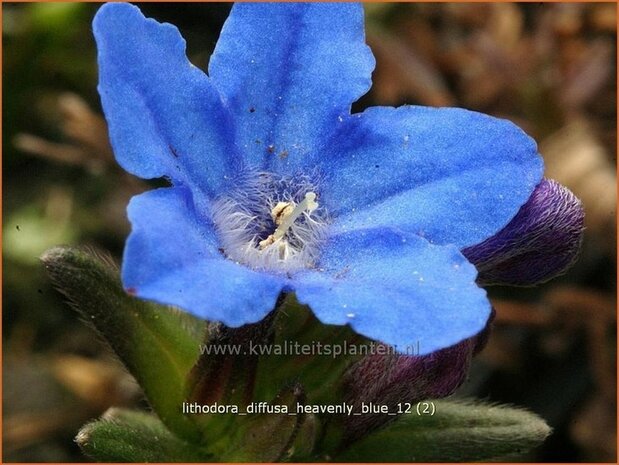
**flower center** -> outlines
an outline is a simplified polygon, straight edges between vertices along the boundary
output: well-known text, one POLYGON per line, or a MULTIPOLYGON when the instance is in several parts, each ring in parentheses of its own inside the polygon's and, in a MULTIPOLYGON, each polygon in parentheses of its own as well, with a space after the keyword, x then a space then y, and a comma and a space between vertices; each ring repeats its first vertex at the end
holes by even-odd
POLYGON ((293 225, 296 219, 307 211, 309 213, 313 212, 319 205, 315 202, 316 194, 312 192, 308 192, 301 203, 295 206, 294 202, 279 202, 271 211, 271 215, 273 220, 278 226, 274 233, 270 235, 265 239, 259 242, 259 248, 263 250, 271 246, 277 245, 279 249, 281 259, 285 259, 288 252, 288 243, 283 239, 288 231, 293 225))
POLYGON ((270 173, 258 173, 241 182, 242 187, 217 200, 213 206, 212 215, 222 247, 222 251, 228 258, 253 268, 289 272, 313 266, 318 254, 319 246, 323 239, 327 221, 327 214, 317 201, 316 188, 307 176, 286 177, 270 173))

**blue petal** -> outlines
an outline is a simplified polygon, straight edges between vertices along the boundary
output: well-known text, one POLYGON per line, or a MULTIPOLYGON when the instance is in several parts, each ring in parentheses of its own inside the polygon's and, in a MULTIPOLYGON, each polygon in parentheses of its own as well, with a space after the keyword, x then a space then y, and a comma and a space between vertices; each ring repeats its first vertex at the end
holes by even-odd
POLYGON ((348 324, 357 332, 373 339, 393 345, 402 352, 425 354, 453 345, 483 329, 490 314, 491 308, 484 291, 475 284, 476 270, 454 246, 436 246, 417 236, 386 229, 374 229, 357 231, 332 237, 326 246, 315 271, 304 272, 295 277, 295 291, 300 302, 308 304, 323 323, 339 325, 348 324))
POLYGON ((195 213, 191 195, 186 187, 175 187, 150 191, 133 198, 128 206, 128 213, 132 226, 132 232, 127 242, 123 260, 122 277, 125 288, 131 293, 146 299, 177 306, 199 317, 222 322, 234 327, 260 320, 273 308, 282 286, 282 281, 271 275, 256 272, 226 259, 219 253, 215 233, 208 223, 195 213))
POLYGON ((320 164, 325 177, 320 193, 323 202, 337 219, 335 229, 341 231, 380 226, 398 227, 426 238, 431 242, 441 244, 454 244, 461 248, 482 241, 506 225, 528 198, 542 177, 543 163, 536 150, 536 143, 512 122, 461 109, 406 106, 397 109, 380 107, 371 108, 342 122, 337 137, 331 140, 322 154, 307 160, 308 165, 320 164))
POLYGON ((216 48, 210 60, 209 71, 211 78, 224 97, 238 124, 237 142, 246 154, 248 165, 280 171, 292 170, 305 155, 323 143, 325 135, 330 133, 339 117, 350 114, 350 105, 367 91, 371 84, 370 76, 376 62, 364 41, 363 10, 362 5, 346 3, 239 3, 234 6, 223 28, 216 48))
POLYGON ((167 176, 176 184, 188 184, 212 195, 224 186, 229 174, 238 169, 239 161, 231 144, 233 131, 230 127, 230 117, 219 96, 206 75, 187 60, 184 41, 175 27, 145 18, 135 6, 113 2, 100 8, 93 22, 94 34, 97 42, 100 81, 99 89, 114 151, 119 163, 129 172, 144 178, 167 176))

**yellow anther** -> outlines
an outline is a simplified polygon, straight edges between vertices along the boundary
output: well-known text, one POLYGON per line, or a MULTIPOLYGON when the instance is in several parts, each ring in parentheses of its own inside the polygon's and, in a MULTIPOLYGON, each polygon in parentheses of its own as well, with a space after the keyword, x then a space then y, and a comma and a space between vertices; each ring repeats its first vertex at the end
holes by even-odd
POLYGON ((271 216, 276 225, 280 225, 286 217, 288 217, 294 210, 295 206, 294 202, 278 202, 278 204, 273 208, 271 212, 271 216))
POLYGON ((308 192, 300 203, 296 205, 292 202, 280 202, 272 209, 271 214, 273 220, 278 226, 276 230, 264 240, 259 242, 259 248, 264 249, 284 237, 286 233, 294 223, 306 210, 310 213, 314 211, 318 206, 316 200, 316 194, 312 192, 308 192))

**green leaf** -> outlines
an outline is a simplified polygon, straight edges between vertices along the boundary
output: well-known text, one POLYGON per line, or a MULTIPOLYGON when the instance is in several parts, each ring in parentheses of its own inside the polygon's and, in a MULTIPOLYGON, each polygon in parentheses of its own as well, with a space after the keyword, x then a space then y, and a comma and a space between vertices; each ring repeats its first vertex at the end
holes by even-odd
POLYGON ((335 457, 335 461, 394 462, 453 462, 488 461, 506 456, 521 455, 541 443, 549 435, 551 430, 543 420, 534 414, 525 410, 471 401, 442 400, 434 402, 435 414, 419 416, 415 413, 404 415, 391 425, 374 433, 354 444, 347 450, 335 457))
POLYGON ((214 458, 197 446, 183 441, 174 436, 156 416, 142 412, 112 408, 107 411, 100 420, 95 421, 84 426, 77 435, 76 441, 85 454, 100 462, 210 462, 214 458))
POLYGON ((102 337, 106 340, 141 386, 151 406, 171 431, 187 439, 199 441, 199 434, 192 421, 181 414, 182 403, 185 399, 185 378, 199 355, 200 334, 204 331, 204 322, 167 307, 154 304, 131 297, 123 289, 115 265, 108 259, 100 257, 81 249, 65 247, 54 247, 40 257, 54 283, 88 324, 95 328, 102 337))

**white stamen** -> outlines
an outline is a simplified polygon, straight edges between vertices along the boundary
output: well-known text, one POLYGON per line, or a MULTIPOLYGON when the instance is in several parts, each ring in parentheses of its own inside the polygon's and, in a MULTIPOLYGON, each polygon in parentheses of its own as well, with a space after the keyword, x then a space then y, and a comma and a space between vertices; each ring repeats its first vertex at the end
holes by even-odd
POLYGON ((316 194, 312 192, 307 192, 305 196, 304 200, 295 207, 292 211, 282 218, 281 222, 273 235, 276 240, 284 236, 287 231, 298 217, 306 210, 310 213, 314 211, 318 206, 319 203, 315 202, 316 194))
POLYGON ((285 218, 289 216, 293 211, 296 205, 293 201, 287 202, 280 202, 271 210, 271 216, 274 223, 279 226, 285 218))
MULTIPOLYGON (((260 249, 264 249, 270 245, 273 244, 283 238, 288 230, 301 215, 307 210, 308 214, 312 212, 319 206, 315 200, 317 195, 313 192, 307 192, 304 199, 292 209, 290 207, 294 204, 291 202, 280 202, 274 207, 271 213, 275 221, 278 226, 274 233, 259 243, 260 249)), ((280 257, 285 260, 286 248, 285 244, 280 244, 280 257)))

